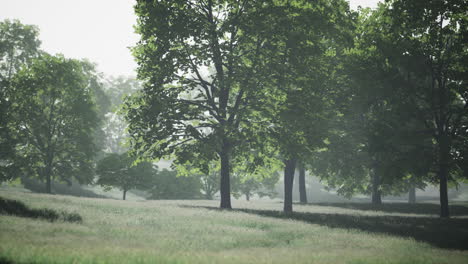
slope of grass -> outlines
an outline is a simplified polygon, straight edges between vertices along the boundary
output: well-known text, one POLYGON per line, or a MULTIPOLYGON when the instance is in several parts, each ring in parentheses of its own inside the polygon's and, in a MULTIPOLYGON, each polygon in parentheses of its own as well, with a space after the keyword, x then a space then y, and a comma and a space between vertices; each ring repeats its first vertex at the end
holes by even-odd
MULTIPOLYGON (((467 215, 458 215, 455 219, 441 220, 431 214, 426 215, 419 211, 414 215, 406 210, 365 210, 361 208, 343 208, 335 204, 295 206, 297 213, 288 216, 278 212, 283 205, 276 202, 234 202, 234 206, 240 209, 229 211, 216 209, 218 202, 214 201, 124 201, 28 193, 0 189, 0 197, 22 201, 30 208, 47 208, 53 210, 79 213, 83 219, 82 223, 56 222, 10 215, 0 215, 0 262, 11 263, 468 263, 468 251, 466 247, 456 245, 466 241, 467 215), (435 242, 425 236, 417 236, 422 231, 432 232, 439 224, 446 236, 435 242), (404 232, 396 232, 401 226, 404 232), (418 231, 412 234, 412 227, 418 231)), ((436 230, 430 235, 441 235, 436 230)))

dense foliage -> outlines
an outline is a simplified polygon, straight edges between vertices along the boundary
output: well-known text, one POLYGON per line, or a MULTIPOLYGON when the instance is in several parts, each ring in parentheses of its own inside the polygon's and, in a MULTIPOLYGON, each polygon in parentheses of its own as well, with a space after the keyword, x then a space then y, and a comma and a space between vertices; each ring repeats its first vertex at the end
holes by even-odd
POLYGON ((23 164, 21 172, 31 176, 37 176, 46 181, 47 191, 51 192, 51 179, 69 180, 74 178, 83 183, 93 181, 93 157, 96 151, 92 135, 98 123, 92 92, 88 84, 94 73, 90 69, 88 64, 59 56, 52 56, 44 54, 33 60, 30 66, 21 69, 12 79, 11 105, 9 111, 12 116, 9 126, 13 129, 19 142, 16 146, 16 163, 23 164))
POLYGON ((135 160, 126 153, 121 154, 111 153, 99 161, 97 165, 96 174, 98 175, 97 184, 98 184, 104 187, 108 190, 114 187, 119 188, 123 193, 123 200, 125 200, 127 191, 138 188, 143 190, 151 188, 151 183, 157 172, 157 170, 151 162, 141 162, 135 165, 133 164, 135 160))
POLYGON ((410 192, 410 200, 414 201, 415 189, 432 184, 440 186, 441 217, 448 217, 448 188, 468 179, 468 89, 466 84, 468 53, 468 5, 462 0, 387 0, 374 9, 351 11, 345 0, 291 1, 269 0, 246 1, 242 0, 159 1, 137 0, 135 7, 137 18, 136 31, 141 38, 132 51, 138 65, 138 80, 130 78, 108 78, 106 86, 90 62, 67 59, 60 55, 52 56, 39 51, 38 28, 7 20, 0 23, 0 179, 9 180, 19 176, 38 177, 46 181, 49 193, 51 179, 92 181, 96 162, 99 185, 121 188, 124 193, 133 188, 148 189, 154 199, 214 198, 219 192, 221 208, 231 208, 231 196, 273 195, 273 187, 279 180, 278 171, 284 170, 284 212, 291 212, 294 174, 298 166, 301 202, 306 202, 305 170, 318 177, 327 187, 348 198, 358 193, 370 195, 374 204, 381 204, 383 196, 410 192), (171 160, 173 169, 156 172, 153 163, 162 159, 171 160))

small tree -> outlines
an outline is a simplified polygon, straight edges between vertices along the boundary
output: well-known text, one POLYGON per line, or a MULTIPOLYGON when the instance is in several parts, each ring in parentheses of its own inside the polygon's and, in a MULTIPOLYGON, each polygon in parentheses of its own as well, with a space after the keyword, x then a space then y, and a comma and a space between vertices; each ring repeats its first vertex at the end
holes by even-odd
POLYGON ((234 171, 233 184, 233 194, 237 199, 243 194, 248 202, 252 196, 256 194, 261 197, 269 196, 268 197, 272 198, 276 195, 275 186, 279 179, 280 174, 277 172, 273 172, 272 175, 263 177, 264 176, 241 175, 234 171))
POLYGON ((96 172, 98 176, 97 184, 103 186, 107 191, 115 187, 123 191, 123 200, 125 200, 127 191, 135 188, 148 189, 151 187, 152 178, 157 174, 157 170, 151 162, 141 162, 136 165, 133 165, 134 161, 127 153, 119 154, 112 153, 107 156, 98 162, 97 168, 96 172))

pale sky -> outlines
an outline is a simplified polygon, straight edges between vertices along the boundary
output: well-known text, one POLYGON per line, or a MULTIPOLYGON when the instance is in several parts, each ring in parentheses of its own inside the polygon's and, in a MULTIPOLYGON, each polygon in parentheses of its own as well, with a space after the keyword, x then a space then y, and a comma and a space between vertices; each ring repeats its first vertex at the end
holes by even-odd
MULTIPOLYGON (((53 54, 60 53, 69 58, 86 58, 98 65, 98 70, 108 75, 136 75, 135 71, 136 65, 128 48, 135 45, 139 37, 134 32, 133 25, 137 22, 133 10, 134 0, 0 0, 0 20, 9 19, 18 19, 24 24, 32 24, 38 26, 40 30, 39 38, 42 42, 42 49, 53 54)), ((379 0, 350 0, 351 8, 356 9, 358 5, 365 7, 375 7, 379 0)))

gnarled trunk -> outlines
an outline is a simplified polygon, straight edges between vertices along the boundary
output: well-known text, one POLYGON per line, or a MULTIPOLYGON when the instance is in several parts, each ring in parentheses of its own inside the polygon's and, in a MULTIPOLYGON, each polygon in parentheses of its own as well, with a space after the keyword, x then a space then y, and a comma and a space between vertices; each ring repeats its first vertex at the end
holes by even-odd
POLYGON ((283 211, 286 213, 290 213, 293 209, 292 204, 292 197, 293 187, 294 175, 296 164, 296 160, 294 159, 289 159, 284 161, 284 166, 285 164, 284 171, 284 207, 283 211))

